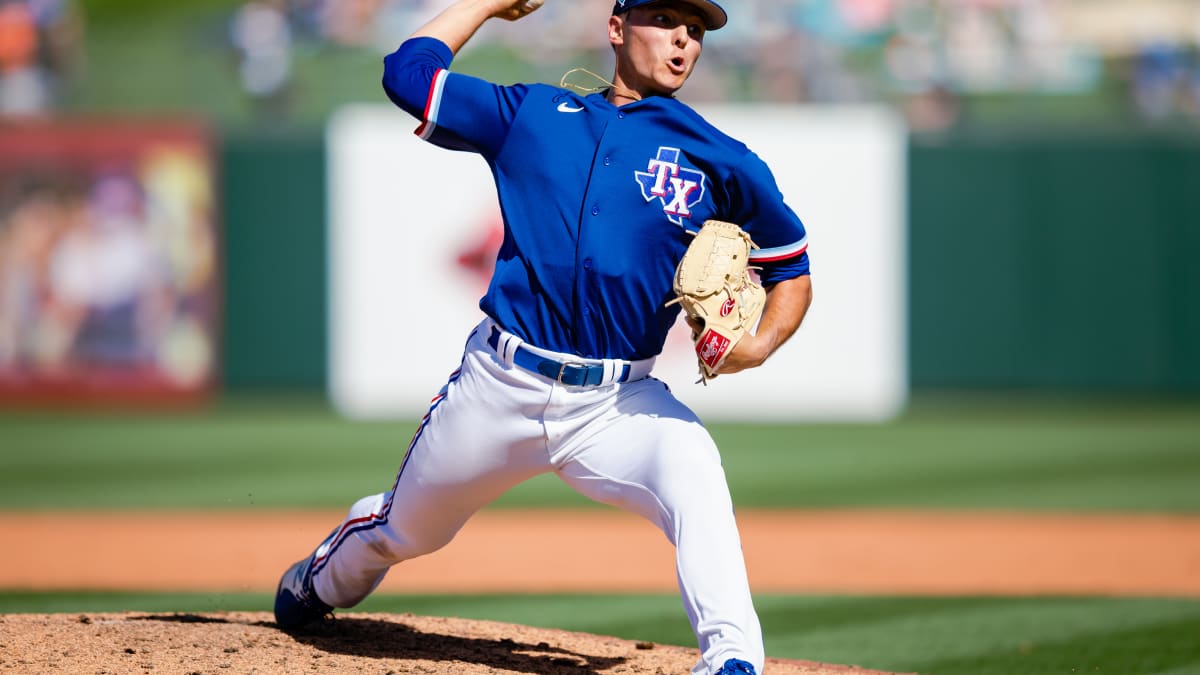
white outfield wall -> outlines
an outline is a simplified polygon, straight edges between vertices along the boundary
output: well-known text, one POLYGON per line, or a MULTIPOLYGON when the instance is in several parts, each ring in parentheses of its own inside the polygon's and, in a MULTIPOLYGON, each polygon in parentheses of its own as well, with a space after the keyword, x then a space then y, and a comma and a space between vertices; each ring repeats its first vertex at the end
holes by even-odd
MULTIPOLYGON (((653 373, 706 420, 801 421, 883 421, 902 411, 907 398, 905 131, 902 121, 879 107, 697 106, 704 116, 759 154, 772 168, 785 198, 808 227, 815 301, 800 331, 762 367, 699 385, 697 368, 682 318, 671 335, 653 373)), ((486 285, 478 253, 494 253, 499 215, 493 182, 485 163, 475 155, 439 149, 414 137, 415 120, 389 105, 355 105, 339 110, 328 125, 330 293, 330 395, 340 412, 356 418, 419 417, 458 364, 468 332, 483 316, 477 305, 486 285)))

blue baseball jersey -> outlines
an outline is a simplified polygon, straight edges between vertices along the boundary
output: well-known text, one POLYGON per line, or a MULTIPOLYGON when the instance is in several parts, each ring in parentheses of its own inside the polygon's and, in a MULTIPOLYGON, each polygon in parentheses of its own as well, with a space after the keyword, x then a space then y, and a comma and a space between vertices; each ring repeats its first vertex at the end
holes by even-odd
POLYGON ((739 223, 759 247, 750 255, 764 285, 808 274, 807 237, 802 222, 785 202, 767 165, 743 144, 719 131, 686 105, 670 97, 650 97, 617 108, 598 93, 585 96, 543 84, 502 86, 448 70, 454 54, 444 43, 432 38, 413 38, 385 58, 383 86, 391 101, 420 120, 419 137, 443 147, 479 153, 491 167, 503 216, 504 236, 489 287, 479 307, 507 330, 538 347, 589 358, 642 359, 659 354, 679 310, 671 301, 674 270, 695 233, 707 218, 739 223))

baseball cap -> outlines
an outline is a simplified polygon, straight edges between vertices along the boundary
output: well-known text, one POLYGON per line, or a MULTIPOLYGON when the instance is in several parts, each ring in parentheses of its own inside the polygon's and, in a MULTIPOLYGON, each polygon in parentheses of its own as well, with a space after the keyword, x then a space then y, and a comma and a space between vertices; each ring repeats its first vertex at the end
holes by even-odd
MULTIPOLYGON (((727 14, 721 6, 710 0, 673 0, 693 7, 698 10, 705 20, 706 30, 716 30, 724 26, 727 22, 727 14)), ((613 15, 621 14, 634 8, 656 2, 660 2, 664 0, 616 0, 613 9, 613 15)))

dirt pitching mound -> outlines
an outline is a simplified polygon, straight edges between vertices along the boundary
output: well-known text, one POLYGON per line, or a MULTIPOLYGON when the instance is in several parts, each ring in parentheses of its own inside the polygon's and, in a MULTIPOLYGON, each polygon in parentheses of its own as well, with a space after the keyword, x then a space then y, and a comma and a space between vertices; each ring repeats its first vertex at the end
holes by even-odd
MULTIPOLYGON (((0 671, 25 673, 62 672, 95 674, 152 673, 203 674, 309 672, 333 673, 540 674, 586 675, 607 673, 681 675, 689 673, 697 657, 694 649, 493 622, 405 615, 339 613, 337 620, 297 635, 284 635, 275 626, 271 614, 238 612, 202 614, 29 614, 0 616, 0 671)), ((769 659, 766 670, 769 675, 864 675, 880 671, 811 662, 769 659)))

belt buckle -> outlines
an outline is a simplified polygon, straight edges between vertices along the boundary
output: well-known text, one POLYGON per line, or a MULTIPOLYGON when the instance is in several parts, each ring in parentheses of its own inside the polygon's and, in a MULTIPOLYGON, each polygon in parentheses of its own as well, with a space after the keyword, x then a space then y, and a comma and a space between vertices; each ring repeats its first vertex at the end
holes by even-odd
POLYGON ((562 362, 557 375, 556 380, 560 383, 571 385, 574 383, 566 382, 564 380, 564 375, 568 368, 575 368, 582 372, 582 380, 579 382, 573 384, 583 384, 586 379, 587 368, 586 364, 574 362, 562 362))

